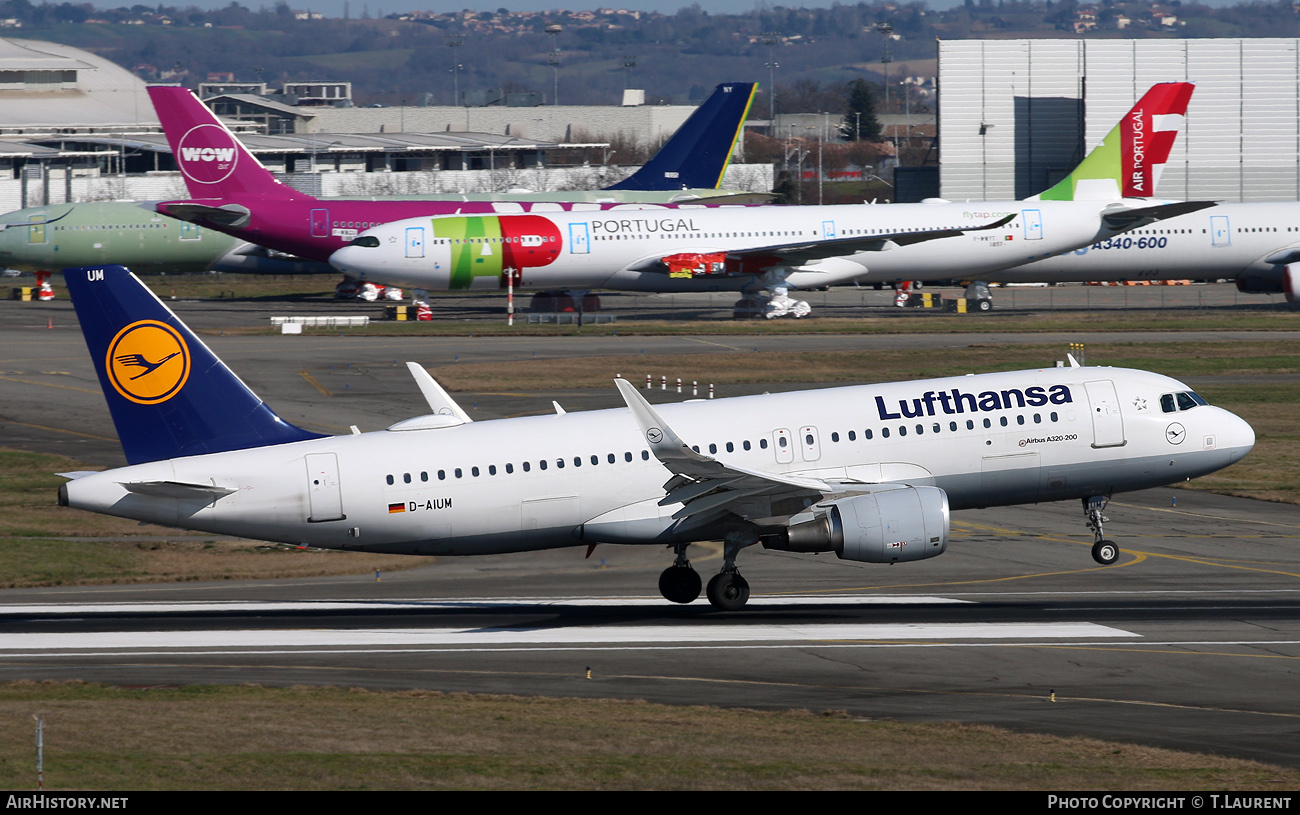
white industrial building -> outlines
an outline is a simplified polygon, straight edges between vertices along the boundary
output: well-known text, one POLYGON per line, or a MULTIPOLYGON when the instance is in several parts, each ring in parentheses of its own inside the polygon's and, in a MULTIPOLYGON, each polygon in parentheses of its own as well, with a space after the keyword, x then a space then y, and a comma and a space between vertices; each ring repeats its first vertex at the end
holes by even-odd
POLYGON ((1252 39, 1120 40, 948 40, 939 43, 940 194, 949 200, 1022 198, 1039 192, 1062 178, 1085 153, 1097 144, 1152 83, 1188 80, 1196 84, 1183 134, 1176 143, 1157 190, 1159 197, 1235 201, 1300 200, 1300 40, 1293 38, 1252 39))
MULTIPOLYGON (((290 94, 269 97, 227 92, 207 100, 218 114, 235 125, 251 151, 285 182, 314 195, 407 195, 497 192, 520 187, 538 191, 594 188, 612 183, 633 172, 635 165, 621 165, 605 139, 620 134, 629 141, 653 142, 672 133, 696 108, 689 106, 402 107, 386 108, 335 107, 327 104, 290 105, 280 99, 326 101, 347 92, 347 83, 287 83, 290 94)), ((142 200, 185 197, 185 188, 173 165, 143 80, 106 59, 74 47, 41 41, 0 37, 0 212, 36 205, 85 200, 142 200)), ((772 166, 735 165, 729 169, 723 185, 750 191, 769 191, 773 186, 772 166)), ((251 90, 229 84, 218 90, 251 90)))

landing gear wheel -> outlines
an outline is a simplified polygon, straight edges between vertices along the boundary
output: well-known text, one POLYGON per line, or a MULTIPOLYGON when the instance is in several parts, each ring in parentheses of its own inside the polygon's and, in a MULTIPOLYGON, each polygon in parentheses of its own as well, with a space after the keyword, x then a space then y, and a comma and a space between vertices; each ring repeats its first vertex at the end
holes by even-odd
POLYGON ((664 598, 675 603, 685 604, 693 602, 701 593, 702 581, 698 573, 688 565, 683 566, 670 566, 661 573, 659 580, 659 589, 664 598))
POLYGON ((1101 540, 1094 544, 1092 548, 1092 556, 1097 563, 1104 565, 1113 565, 1119 558, 1120 551, 1117 544, 1112 541, 1106 540, 1101 540))
POLYGON ((711 605, 720 610, 730 611, 739 610, 744 607, 750 596, 750 589, 748 583, 738 572, 720 572, 709 581, 707 589, 707 596, 711 605))

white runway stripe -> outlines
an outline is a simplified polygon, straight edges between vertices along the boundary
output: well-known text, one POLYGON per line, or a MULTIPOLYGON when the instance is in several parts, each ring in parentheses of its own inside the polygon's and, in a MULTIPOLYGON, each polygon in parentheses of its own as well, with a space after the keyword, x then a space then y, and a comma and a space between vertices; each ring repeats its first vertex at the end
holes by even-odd
POLYGON ((657 643, 858 642, 935 640, 1128 638, 1140 635, 1110 627, 1082 622, 1035 624, 965 624, 799 625, 743 624, 624 626, 579 626, 527 629, 508 628, 325 630, 320 629, 45 633, 0 634, 0 652, 18 650, 30 652, 69 649, 116 651, 135 649, 294 648, 401 646, 606 645, 657 643))
MULTIPOLYGON (((514 608, 566 606, 583 607, 662 607, 675 605, 661 598, 605 598, 583 597, 515 598, 483 598, 408 600, 274 602, 250 602, 240 601, 0 605, 0 615, 79 615, 138 613, 159 613, 319 611, 402 610, 486 608, 514 608)), ((747 607, 807 605, 872 605, 947 604, 970 603, 975 601, 930 596, 910 595, 889 596, 817 595, 784 595, 752 598, 747 607)))

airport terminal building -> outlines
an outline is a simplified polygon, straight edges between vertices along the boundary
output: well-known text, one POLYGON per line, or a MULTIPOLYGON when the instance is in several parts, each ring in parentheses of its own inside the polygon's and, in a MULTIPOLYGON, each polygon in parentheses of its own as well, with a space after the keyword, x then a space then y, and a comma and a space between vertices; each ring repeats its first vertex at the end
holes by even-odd
POLYGON ((1024 198, 1057 183, 1103 137, 1153 83, 1184 80, 1197 83, 1186 122, 1156 191, 1160 197, 1230 201, 1300 201, 1300 39, 1262 38, 1258 39, 1116 40, 946 40, 939 44, 941 195, 950 200, 1024 198))

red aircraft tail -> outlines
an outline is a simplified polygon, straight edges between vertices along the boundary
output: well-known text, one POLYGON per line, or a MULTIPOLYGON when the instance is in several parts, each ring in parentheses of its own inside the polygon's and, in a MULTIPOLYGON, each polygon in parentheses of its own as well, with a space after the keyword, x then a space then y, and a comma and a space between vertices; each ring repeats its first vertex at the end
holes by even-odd
POLYGON ((193 199, 286 198, 310 198, 277 180, 239 141, 211 111, 186 87, 152 86, 147 88, 190 195, 193 199))

